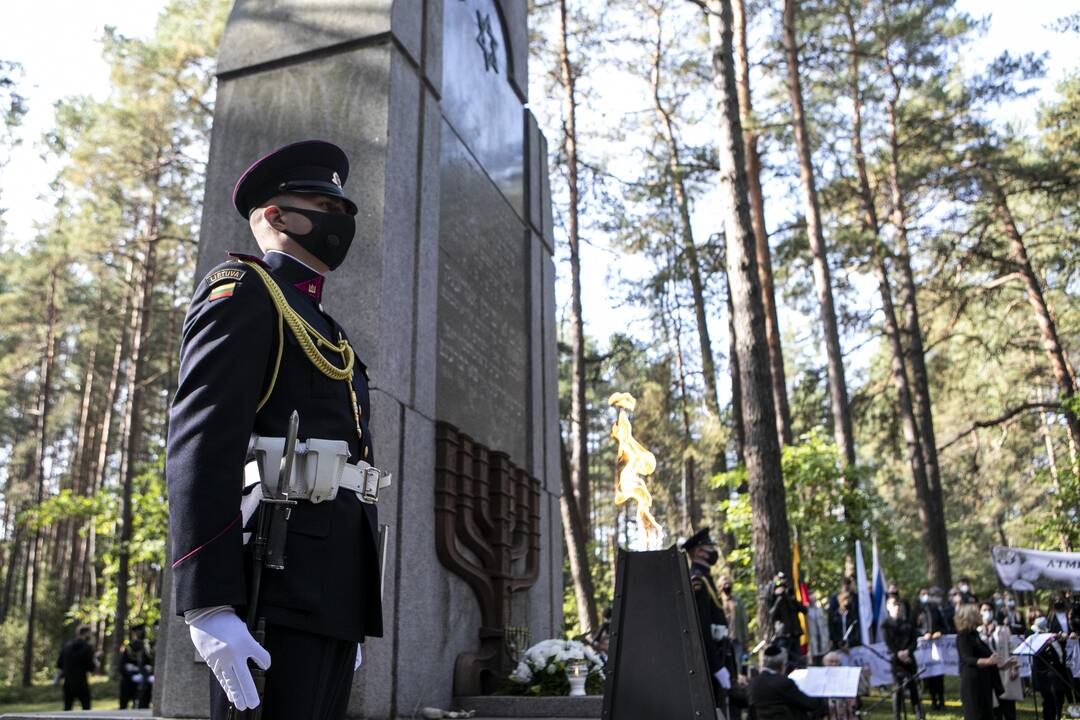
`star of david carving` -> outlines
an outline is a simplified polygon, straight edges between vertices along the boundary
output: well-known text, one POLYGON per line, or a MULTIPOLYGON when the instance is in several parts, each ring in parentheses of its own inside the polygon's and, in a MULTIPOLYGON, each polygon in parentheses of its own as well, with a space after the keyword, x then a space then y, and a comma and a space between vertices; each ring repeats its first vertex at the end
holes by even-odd
POLYGON ((485 71, 491 70, 498 73, 496 50, 499 45, 491 28, 490 14, 483 14, 477 9, 476 14, 477 24, 479 32, 476 37, 476 41, 484 53, 485 71))

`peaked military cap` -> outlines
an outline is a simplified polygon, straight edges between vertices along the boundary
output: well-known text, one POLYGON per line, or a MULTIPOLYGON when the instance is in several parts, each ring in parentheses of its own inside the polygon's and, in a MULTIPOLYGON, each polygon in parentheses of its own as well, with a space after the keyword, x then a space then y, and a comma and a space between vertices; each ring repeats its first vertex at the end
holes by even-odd
POLYGON ((702 528, 687 539, 682 546, 682 550, 688 553, 697 547, 704 545, 711 545, 715 544, 710 536, 710 527, 707 526, 702 528))
POLYGON ((253 209, 275 195, 286 193, 304 193, 324 195, 341 199, 345 204, 349 214, 356 215, 357 205, 344 194, 343 187, 349 173, 349 161, 344 151, 332 143, 320 140, 308 140, 290 144, 277 149, 256 161, 241 175, 234 188, 232 196, 233 205, 243 218, 247 219, 253 209))

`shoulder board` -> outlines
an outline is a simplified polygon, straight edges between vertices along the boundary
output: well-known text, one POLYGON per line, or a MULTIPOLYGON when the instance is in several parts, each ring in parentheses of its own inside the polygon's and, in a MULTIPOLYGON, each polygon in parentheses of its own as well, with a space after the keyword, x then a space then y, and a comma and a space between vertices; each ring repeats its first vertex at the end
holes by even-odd
POLYGON ((229 257, 237 260, 254 262, 267 270, 271 270, 273 268, 261 258, 256 256, 242 253, 231 252, 227 254, 229 257))

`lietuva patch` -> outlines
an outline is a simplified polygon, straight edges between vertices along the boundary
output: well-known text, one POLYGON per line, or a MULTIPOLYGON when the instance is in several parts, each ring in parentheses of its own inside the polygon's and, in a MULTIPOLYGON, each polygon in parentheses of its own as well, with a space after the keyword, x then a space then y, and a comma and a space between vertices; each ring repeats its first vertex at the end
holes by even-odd
POLYGON ((246 272, 245 270, 230 268, 226 268, 214 272, 206 277, 206 285, 210 287, 223 280, 241 281, 246 272))

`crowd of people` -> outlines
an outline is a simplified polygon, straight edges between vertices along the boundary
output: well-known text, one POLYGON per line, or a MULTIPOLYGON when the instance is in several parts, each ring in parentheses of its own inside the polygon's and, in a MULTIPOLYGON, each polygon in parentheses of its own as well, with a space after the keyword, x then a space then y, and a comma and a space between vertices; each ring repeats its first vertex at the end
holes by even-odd
MULTIPOLYGON (((1031 593, 1020 599, 1010 591, 996 592, 980 602, 966 577, 947 593, 937 587, 922 587, 908 598, 894 585, 888 586, 883 607, 884 617, 867 630, 872 646, 863 651, 879 655, 892 671, 892 713, 897 720, 909 711, 919 720, 925 717, 925 708, 943 709, 946 701, 944 676, 924 677, 915 656, 919 643, 954 634, 959 668, 959 698, 964 720, 1015 720, 1017 704, 1034 694, 1044 720, 1059 720, 1071 702, 1080 702, 1080 682, 1072 676, 1069 640, 1080 636, 1080 593, 1053 592, 1046 606, 1037 603, 1031 593), (1015 650, 1023 638, 1038 632, 1052 634, 1030 659, 1030 673, 1024 673, 1015 650)), ((804 590, 805 604, 799 601, 792 583, 782 572, 776 576, 770 589, 767 627, 753 648, 746 609, 735 595, 730 577, 715 581, 711 572, 719 557, 706 527, 684 542, 706 655, 717 702, 729 718, 739 718, 747 711, 751 718, 822 718, 850 720, 860 716, 866 702, 858 698, 810 698, 786 675, 797 667, 850 665, 851 650, 863 644, 857 584, 847 577, 835 593, 816 599, 804 590), (752 662, 760 649, 760 662, 752 662)))

